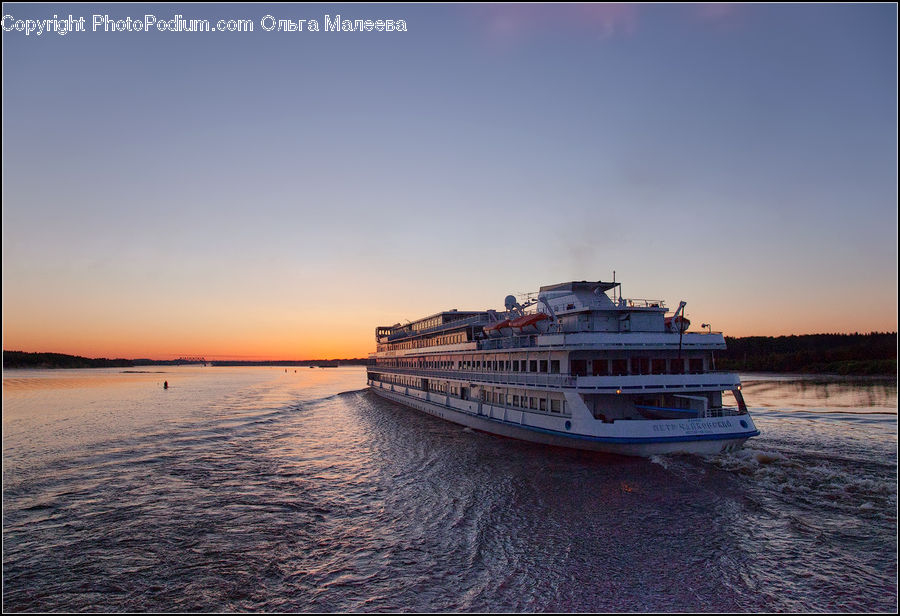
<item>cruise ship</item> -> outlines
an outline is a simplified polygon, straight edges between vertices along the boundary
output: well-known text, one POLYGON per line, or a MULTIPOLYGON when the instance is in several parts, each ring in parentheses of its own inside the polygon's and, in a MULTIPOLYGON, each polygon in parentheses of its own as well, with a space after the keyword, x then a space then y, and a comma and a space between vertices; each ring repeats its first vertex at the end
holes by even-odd
POLYGON ((376 348, 367 371, 367 383, 374 394, 478 431, 543 444, 637 456, 677 453, 715 454, 739 449, 747 439, 760 434, 747 410, 738 375, 715 370, 715 351, 726 349, 723 334, 710 331, 691 331, 682 301, 671 316, 663 300, 621 298, 619 282, 574 281, 540 287, 539 293, 505 297, 505 310, 466 311, 448 310, 409 323, 376 327, 376 348))

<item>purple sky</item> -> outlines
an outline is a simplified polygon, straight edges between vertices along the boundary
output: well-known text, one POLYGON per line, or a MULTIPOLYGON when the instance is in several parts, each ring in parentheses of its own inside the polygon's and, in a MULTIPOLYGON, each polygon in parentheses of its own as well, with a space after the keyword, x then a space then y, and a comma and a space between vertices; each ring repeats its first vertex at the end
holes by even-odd
POLYGON ((449 309, 501 308, 504 296, 567 280, 610 279, 614 269, 626 296, 688 302, 688 316, 732 335, 897 330, 897 15, 895 4, 713 5, 122 5, 4 4, 3 68, 3 349, 136 357, 184 354, 275 357, 360 356, 372 349, 374 327, 449 309), (254 32, 91 32, 92 14, 126 18, 252 19, 254 32), (326 14, 347 19, 404 19, 407 32, 265 32, 260 26, 263 16, 323 21, 326 14), (14 22, 72 14, 88 21, 88 32, 24 36, 14 22))

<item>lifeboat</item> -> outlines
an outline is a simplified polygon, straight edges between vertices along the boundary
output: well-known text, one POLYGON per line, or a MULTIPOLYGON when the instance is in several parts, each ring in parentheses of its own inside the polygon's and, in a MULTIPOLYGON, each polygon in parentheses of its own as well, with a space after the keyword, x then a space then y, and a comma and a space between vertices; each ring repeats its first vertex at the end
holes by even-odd
POLYGON ((483 330, 486 336, 493 338, 508 335, 511 333, 510 324, 510 320, 507 320, 496 322, 484 327, 483 330))
POLYGON ((679 333, 684 333, 690 327, 690 320, 680 315, 674 315, 676 316, 665 317, 665 326, 668 331, 679 333))
POLYGON ((513 320, 509 324, 515 334, 520 334, 544 333, 548 330, 550 323, 550 317, 544 313, 539 312, 532 314, 526 315, 513 320))

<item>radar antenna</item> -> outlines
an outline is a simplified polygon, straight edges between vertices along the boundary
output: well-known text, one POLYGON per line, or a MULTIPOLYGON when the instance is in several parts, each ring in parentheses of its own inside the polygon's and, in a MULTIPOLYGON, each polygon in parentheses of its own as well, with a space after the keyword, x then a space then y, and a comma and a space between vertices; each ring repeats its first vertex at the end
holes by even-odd
POLYGON ((504 303, 508 312, 514 315, 521 316, 524 314, 524 308, 519 303, 514 295, 507 295, 504 303))

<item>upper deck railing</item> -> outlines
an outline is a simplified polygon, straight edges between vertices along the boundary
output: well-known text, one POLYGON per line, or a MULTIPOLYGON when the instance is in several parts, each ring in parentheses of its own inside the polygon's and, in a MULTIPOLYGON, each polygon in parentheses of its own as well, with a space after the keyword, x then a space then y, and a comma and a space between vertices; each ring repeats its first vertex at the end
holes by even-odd
MULTIPOLYGON (((487 350, 524 349, 536 347, 547 348, 562 348, 594 347, 600 344, 609 348, 617 348, 640 345, 640 341, 635 341, 634 336, 644 334, 651 336, 664 335, 668 336, 672 332, 643 332, 639 331, 623 332, 582 331, 568 332, 555 332, 552 327, 546 334, 531 334, 479 340, 480 350, 487 350), (621 336, 624 338, 614 340, 605 339, 601 342, 578 340, 585 334, 602 334, 610 336, 621 336), (546 338, 538 345, 538 339, 541 335, 546 338)), ((685 332, 685 336, 722 336, 721 332, 709 331, 691 331, 685 332)), ((650 346, 656 346, 662 343, 658 339, 644 343, 650 346)), ((686 348, 692 347, 690 341, 684 341, 686 348)), ((664 344, 672 344, 668 340, 664 344)))
POLYGON ((367 371, 380 373, 413 375, 428 378, 443 378, 455 380, 469 380, 486 383, 518 385, 527 385, 557 387, 572 387, 576 385, 577 377, 559 374, 497 372, 469 371, 453 371, 429 369, 369 366, 367 371))
POLYGON ((368 372, 408 375, 424 378, 438 378, 487 384, 514 385, 522 385, 561 388, 584 387, 591 391, 607 389, 614 390, 620 386, 624 392, 635 393, 639 390, 658 388, 699 389, 713 387, 738 385, 739 381, 735 380, 734 373, 723 371, 709 371, 701 373, 650 375, 611 375, 599 377, 591 376, 578 376, 570 374, 551 374, 535 372, 489 372, 477 370, 446 370, 422 368, 408 368, 377 366, 368 366, 368 372))
POLYGON ((632 308, 666 308, 665 301, 663 300, 651 299, 625 298, 625 307, 632 308))
MULTIPOLYGON (((474 325, 487 325, 492 322, 490 316, 483 313, 445 323, 422 330, 401 330, 388 335, 385 339, 376 335, 376 341, 383 343, 393 343, 437 333, 451 329, 474 325)), ((517 336, 508 336, 479 340, 484 350, 491 350, 521 348, 527 348, 535 346, 537 333, 517 336)), ((664 300, 633 298, 624 298, 625 308, 666 308, 664 300)), ((556 331, 557 326, 552 325, 548 334, 576 334, 585 332, 570 332, 556 331)), ((716 331, 692 331, 687 333, 699 335, 722 334, 716 331)), ((533 307, 524 313, 531 314, 538 312, 537 307, 533 307)), ((498 315, 505 316, 505 312, 499 312, 498 315)), ((646 332, 650 333, 667 333, 665 332, 646 332)), ((625 333, 623 332, 607 332, 611 333, 625 333)))
POLYGON ((527 335, 483 339, 479 341, 481 350, 515 349, 513 348, 527 348, 536 346, 536 340, 537 334, 527 335))

